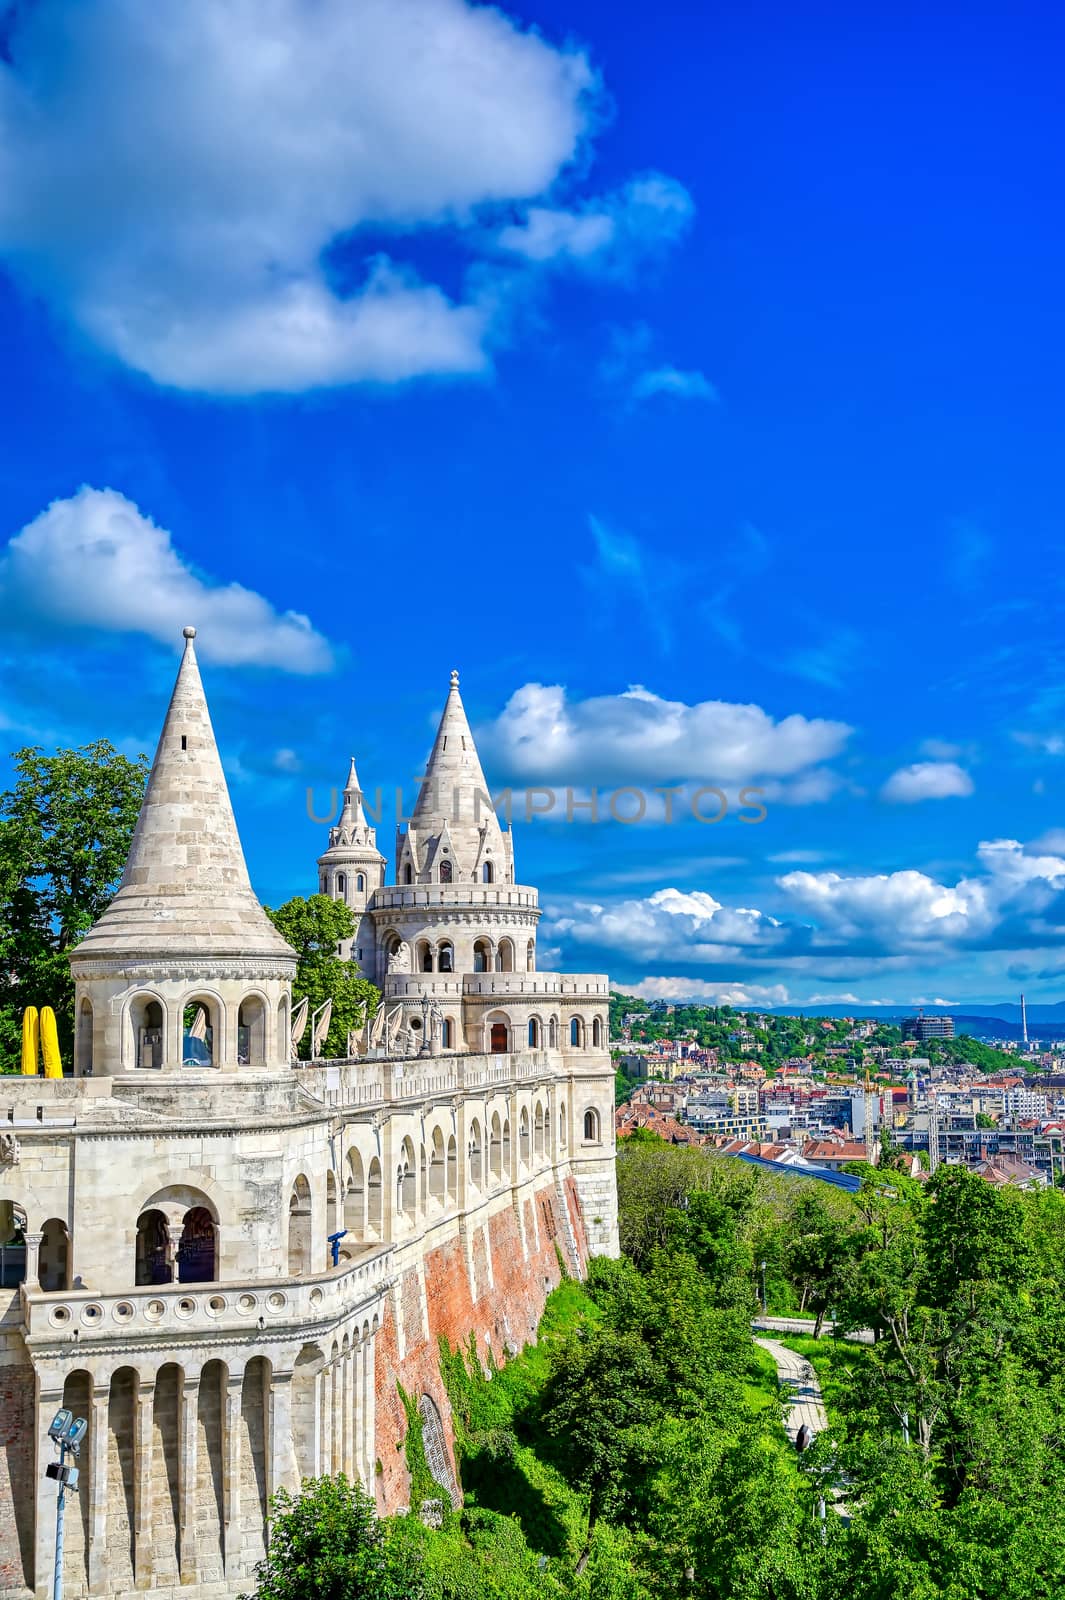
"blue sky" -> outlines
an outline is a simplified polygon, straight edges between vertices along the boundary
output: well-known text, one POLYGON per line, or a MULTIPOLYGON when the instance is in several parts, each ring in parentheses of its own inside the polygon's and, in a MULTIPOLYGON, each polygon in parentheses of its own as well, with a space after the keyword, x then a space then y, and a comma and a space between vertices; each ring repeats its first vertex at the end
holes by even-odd
MULTIPOLYGON (((626 989, 770 1003, 1059 998, 1065 963, 1065 641, 1062 634, 1063 410, 1062 13, 1046 6, 681 5, 630 14, 587 0, 494 11, 451 0, 159 0, 26 0, 0 10, 0 287, 5 415, 0 463, 0 597, 6 622, 0 720, 8 748, 110 737, 126 751, 153 747, 185 622, 198 624, 201 660, 255 885, 271 903, 311 887, 323 832, 306 817, 309 785, 321 812, 354 751, 367 789, 413 783, 455 665, 493 785, 551 784, 561 797, 553 817, 515 825, 519 877, 542 887, 542 951, 567 969, 606 970, 626 989), (564 795, 629 784, 652 796, 642 823, 564 821, 564 795), (692 792, 717 782, 731 802, 717 825, 692 819, 692 792), (738 789, 764 789, 765 822, 739 821, 738 789), (667 824, 660 786, 678 787, 667 824)), ((391 855, 395 808, 389 797, 378 842, 391 855)))

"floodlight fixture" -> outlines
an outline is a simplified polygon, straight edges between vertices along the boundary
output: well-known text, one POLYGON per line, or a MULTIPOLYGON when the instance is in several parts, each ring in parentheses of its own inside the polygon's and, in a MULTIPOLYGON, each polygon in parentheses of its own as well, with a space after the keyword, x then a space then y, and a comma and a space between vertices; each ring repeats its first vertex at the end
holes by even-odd
POLYGON ((67 1432, 65 1442, 68 1448, 77 1450, 87 1430, 88 1424, 87 1419, 81 1417, 75 1418, 67 1432))
POLYGON ((69 1430, 73 1419, 70 1410, 62 1409, 57 1412, 50 1425, 48 1431, 48 1436, 57 1441, 66 1439, 69 1430))

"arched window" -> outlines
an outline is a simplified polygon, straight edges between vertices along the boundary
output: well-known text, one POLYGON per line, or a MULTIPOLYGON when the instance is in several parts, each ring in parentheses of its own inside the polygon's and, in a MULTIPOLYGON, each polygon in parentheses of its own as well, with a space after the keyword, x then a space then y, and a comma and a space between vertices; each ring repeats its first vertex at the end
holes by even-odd
POLYGON ((450 942, 445 941, 438 947, 438 970, 442 973, 451 973, 454 969, 454 948, 450 942))
POLYGON ((470 1127, 468 1147, 468 1171, 470 1182, 479 1189, 482 1184, 482 1154, 480 1122, 475 1118, 472 1122, 470 1127))
POLYGON ((592 1042, 593 1048, 600 1048, 602 1043, 602 1025, 600 1017, 596 1016, 593 1021, 592 1030, 592 1042))
POLYGON ((564 1148, 567 1144, 566 1107, 563 1101, 560 1106, 559 1115, 559 1145, 564 1148))
POLYGON ((534 1017, 529 1019, 528 1026, 528 1045, 530 1049, 538 1049, 540 1046, 540 1024, 538 1019, 534 1017))
POLYGON ((491 956, 489 944, 484 940, 479 940, 474 943, 474 973, 483 973, 490 970, 490 962, 491 956))
POLYGON ((433 1129, 428 1177, 428 1190, 430 1198, 443 1206, 445 1198, 446 1184, 446 1159, 444 1142, 441 1131, 439 1127, 433 1129))
POLYGON ((530 1160, 530 1124, 527 1110, 523 1107, 521 1111, 519 1122, 519 1159, 521 1163, 527 1166, 530 1160))
POLYGON ((356 887, 356 891, 361 894, 365 891, 365 877, 362 873, 356 875, 355 885, 356 887))
POLYGON ((373 1157, 367 1170, 367 1233, 371 1238, 380 1239, 382 1235, 383 1219, 383 1201, 381 1164, 377 1157, 373 1157))
POLYGON ((338 873, 335 881, 336 889, 336 893, 337 897, 344 897, 346 893, 346 875, 343 873, 338 873))
POLYGON ((418 970, 425 972, 433 972, 433 951, 431 945, 426 941, 420 941, 417 947, 417 962, 418 970))
POLYGON ((222 1039, 221 1017, 218 1003, 212 996, 193 996, 185 1001, 183 1008, 182 1063, 184 1067, 211 1067, 220 1065, 222 1039))
POLYGON ((600 1143, 600 1123, 598 1110, 590 1108, 584 1113, 583 1125, 585 1142, 600 1143))
POLYGON ((543 1158, 545 1151, 545 1136, 546 1118, 543 1106, 538 1102, 535 1109, 534 1126, 534 1156, 539 1159, 543 1158))
POLYGON ((496 957, 496 970, 500 972, 511 972, 514 968, 514 951, 512 942, 508 939, 502 939, 499 944, 496 957))
POLYGON ((444 1050, 449 1050, 453 1048, 454 1026, 451 1018, 444 1017, 441 1024, 441 1045, 444 1050))
POLYGON ((363 1240, 366 1226, 366 1194, 361 1154, 353 1147, 347 1156, 347 1180, 345 1189, 343 1219, 348 1236, 346 1243, 354 1243, 363 1240))
POLYGON ((159 1000, 149 995, 139 995, 131 1003, 129 1014, 133 1038, 133 1064, 135 1068, 160 1069, 164 1064, 165 1015, 162 1004, 159 1000))
POLYGON ((290 1197, 289 1211, 288 1262, 288 1275, 295 1277, 303 1276, 313 1271, 311 1231, 311 1194, 307 1179, 301 1175, 296 1178, 290 1197))
POLYGON ((535 971, 535 945, 533 940, 529 940, 527 945, 526 970, 530 973, 535 971))
POLYGON ((570 1024, 570 1045, 574 1048, 580 1048, 582 1041, 582 1026, 581 1019, 577 1017, 572 1017, 570 1024))
POLYGON ((215 1224, 209 1211, 203 1206, 194 1206, 185 1213, 180 1240, 177 1251, 178 1281, 184 1283, 213 1282, 217 1277, 217 1257, 215 1224))
POLYGON ((156 1208, 142 1212, 137 1224, 135 1267, 135 1285, 156 1285, 170 1282, 172 1278, 169 1230, 165 1214, 156 1208))
POLYGON ((26 1270, 26 1234, 28 1230, 28 1218, 22 1206, 9 1200, 0 1200, 0 1288, 15 1288, 25 1280, 26 1270))
POLYGON ((492 1116, 489 1147, 489 1171, 492 1179, 497 1182, 501 1181, 502 1175, 502 1138, 500 1120, 497 1112, 492 1116))
POLYGON ((413 1219, 417 1208, 417 1185, 418 1175, 413 1143, 408 1138, 403 1141, 401 1157, 397 1167, 396 1180, 396 1199, 397 1213, 413 1219))
POLYGON ((558 1048, 558 1019, 553 1015, 549 1020, 549 1047, 553 1050, 558 1048))
POLYGON ((410 863, 407 863, 404 868, 404 883, 408 885, 412 883, 412 868, 410 863))
POLYGON ((440 864, 439 875, 439 880, 441 884, 450 884, 453 880, 453 866, 450 859, 443 859, 440 864))
POLYGON ((250 996, 241 1003, 238 1013, 237 1044, 237 1058, 240 1065, 264 1066, 266 1058, 266 1006, 260 996, 250 996))
POLYGON ((492 862, 486 860, 482 866, 482 882, 488 884, 493 882, 493 866, 492 862))
POLYGON ((62 1219, 50 1218, 44 1223, 38 1257, 38 1278, 41 1289, 47 1292, 61 1291, 68 1287, 69 1256, 69 1240, 66 1224, 62 1219))

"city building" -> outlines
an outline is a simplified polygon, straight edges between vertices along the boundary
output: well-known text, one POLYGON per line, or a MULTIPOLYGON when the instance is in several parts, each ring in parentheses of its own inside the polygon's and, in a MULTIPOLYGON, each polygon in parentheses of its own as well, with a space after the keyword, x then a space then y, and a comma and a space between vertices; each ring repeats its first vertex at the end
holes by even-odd
POLYGON ((932 1039, 950 1039, 954 1037, 954 1020, 952 1016, 918 1014, 916 1016, 903 1019, 901 1026, 902 1035, 904 1040, 910 1039, 922 1042, 932 1039))

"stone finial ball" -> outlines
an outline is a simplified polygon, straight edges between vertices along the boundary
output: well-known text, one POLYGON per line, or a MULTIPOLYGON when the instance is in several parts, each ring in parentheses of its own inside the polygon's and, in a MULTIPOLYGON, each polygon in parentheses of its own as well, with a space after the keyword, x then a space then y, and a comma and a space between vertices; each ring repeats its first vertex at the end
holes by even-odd
POLYGON ((457 688, 459 685, 459 674, 458 669, 452 669, 450 676, 450 683, 452 688, 457 688))
POLYGON ((196 635, 196 628, 192 626, 187 626, 183 628, 183 637, 189 640, 194 639, 196 635))

